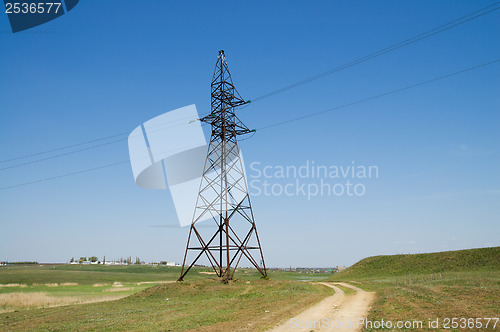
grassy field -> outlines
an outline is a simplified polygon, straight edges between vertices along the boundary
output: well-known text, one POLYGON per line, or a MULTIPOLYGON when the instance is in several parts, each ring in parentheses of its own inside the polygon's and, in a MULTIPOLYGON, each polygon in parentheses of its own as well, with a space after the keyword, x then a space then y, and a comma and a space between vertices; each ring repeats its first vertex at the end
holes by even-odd
MULTIPOLYGON (((0 313, 16 310, 24 310, 36 308, 101 301, 114 300, 136 293, 147 288, 160 281, 175 280, 180 271, 178 267, 126 266, 62 265, 12 265, 0 267, 0 313)), ((198 268, 192 279, 203 277, 198 272, 207 271, 207 269, 198 268)))
MULTIPOLYGON (((145 281, 168 280, 176 280, 180 273, 180 267, 173 267, 159 266, 155 267, 147 265, 113 266, 91 265, 11 265, 0 267, 0 284, 16 283, 29 285, 36 284, 59 283, 77 283, 80 285, 87 285, 97 283, 111 283, 116 282, 129 283, 145 281)), ((205 271, 209 271, 209 268, 196 268, 196 272, 205 271)), ((202 277, 198 272, 189 277, 196 278, 202 277)))
MULTIPOLYGON (((432 330, 427 328, 429 319, 433 321, 439 318, 439 330, 445 330, 443 324, 446 318, 450 319, 448 326, 452 329, 451 318, 457 318, 458 330, 465 330, 459 326, 465 323, 461 318, 472 319, 500 317, 500 247, 488 248, 413 255, 376 256, 364 259, 342 272, 331 277, 335 281, 355 281, 360 288, 377 292, 376 299, 367 320, 376 321, 423 321, 423 330, 432 330)), ((484 330, 484 326, 478 329, 475 322, 465 329, 470 330, 484 330)), ((500 322, 497 323, 496 330, 500 330, 500 322)), ((487 330, 492 330, 492 320, 487 330)), ((486 320, 478 320, 484 324, 486 320)))
MULTIPOLYGON (((167 280, 174 281, 180 276, 181 267, 174 267, 142 265, 106 266, 98 265, 71 265, 67 264, 61 265, 45 264, 47 265, 12 265, 0 267, 0 285, 4 284, 24 284, 28 285, 37 284, 60 283, 77 283, 80 285, 91 285, 95 283, 111 283, 115 282, 128 283, 147 281, 167 280)), ((279 270, 269 270, 268 272, 270 279, 285 280, 324 280, 332 275, 329 273, 313 273, 287 272, 279 270)), ((188 281, 206 279, 213 270, 205 267, 193 267, 189 274, 184 278, 188 281)), ((254 269, 239 268, 235 274, 235 278, 248 280, 259 278, 258 272, 254 269)))
POLYGON ((5 266, 0 268, 0 312, 0 330, 28 330, 32 331, 65 330, 170 330, 174 331, 189 330, 215 331, 221 329, 234 330, 238 329, 263 330, 292 316, 312 304, 331 294, 331 290, 327 287, 305 283, 299 280, 319 281, 327 279, 331 274, 312 274, 277 271, 269 271, 270 280, 260 280, 258 273, 252 269, 239 269, 235 275, 238 280, 226 286, 215 279, 208 268, 194 268, 183 283, 175 283, 181 269, 176 267, 60 265, 26 265, 22 266, 5 266), (169 281, 173 283, 156 284, 169 281))
MULTIPOLYGON (((330 288, 301 281, 343 281, 376 293, 376 298, 368 317, 369 321, 422 322, 422 327, 397 329, 402 330, 464 330, 465 325, 467 330, 500 330, 500 322, 493 328, 494 321, 485 329, 486 318, 497 318, 500 312, 500 247, 411 255, 377 256, 364 259, 339 274, 314 274, 269 270, 270 280, 262 280, 254 269, 239 269, 236 274, 236 281, 226 285, 219 282, 208 268, 194 268, 183 283, 175 283, 181 269, 177 267, 73 265, 43 265, 5 266, 0 268, 0 312, 0 330, 49 331, 53 330, 74 331, 97 330, 139 331, 160 330, 180 331, 187 330, 211 331, 226 330, 265 330, 289 318, 332 293, 330 288), (438 328, 428 328, 428 321, 439 319, 438 328), (445 319, 449 319, 448 329, 444 327, 445 319), (480 329, 477 323, 478 317, 483 325, 480 329), (458 318, 454 329, 453 318, 458 318)), ((381 328, 366 328, 369 331, 381 328)))

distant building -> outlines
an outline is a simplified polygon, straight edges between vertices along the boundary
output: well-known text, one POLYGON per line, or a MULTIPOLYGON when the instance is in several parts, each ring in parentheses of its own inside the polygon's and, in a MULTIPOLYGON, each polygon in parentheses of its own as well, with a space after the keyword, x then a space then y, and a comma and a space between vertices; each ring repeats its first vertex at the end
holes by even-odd
POLYGON ((103 264, 108 265, 123 265, 122 263, 114 261, 107 261, 103 264))

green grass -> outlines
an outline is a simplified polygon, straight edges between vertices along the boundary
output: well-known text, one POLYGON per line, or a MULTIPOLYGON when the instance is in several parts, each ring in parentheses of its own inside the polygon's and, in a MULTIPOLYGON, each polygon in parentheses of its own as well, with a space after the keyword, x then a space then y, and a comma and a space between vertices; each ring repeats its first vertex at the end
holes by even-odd
MULTIPOLYGON (((35 284, 58 283, 65 283, 69 282, 90 285, 96 283, 131 282, 166 280, 177 280, 181 271, 181 267, 175 267, 140 265, 118 266, 88 265, 71 265, 67 264, 63 265, 45 264, 47 265, 16 265, 0 267, 0 284, 18 283, 30 285, 35 284)), ((268 272, 270 279, 283 280, 300 280, 317 281, 326 280, 332 273, 311 273, 289 272, 277 270, 271 270, 268 272)), ((186 281, 206 279, 210 277, 209 275, 200 274, 200 272, 212 272, 212 268, 200 267, 193 267, 185 278, 186 281)), ((260 275, 256 269, 238 269, 234 277, 246 280, 258 279, 260 275)))
MULTIPOLYGON (((243 329, 264 330, 290 317, 332 293, 327 287, 303 282, 299 280, 320 281, 325 280, 350 282, 368 291, 376 291, 376 298, 368 317, 372 321, 390 320, 395 321, 439 319, 458 317, 473 318, 497 317, 500 310, 500 247, 426 254, 369 257, 338 274, 313 274, 273 270, 268 272, 271 280, 261 280, 258 272, 253 269, 239 269, 235 275, 236 281, 227 285, 219 283, 214 276, 199 273, 212 271, 208 268, 194 268, 186 277, 185 282, 151 286, 137 283, 145 281, 176 280, 180 272, 178 267, 68 265, 43 265, 9 266, 0 268, 0 284, 26 284, 25 287, 0 287, 0 295, 11 293, 42 293, 54 297, 72 296, 83 299, 112 294, 121 294, 126 297, 113 301, 46 308, 29 309, 15 308, 15 312, 0 314, 0 330, 70 330, 74 331, 91 330, 170 330, 174 331, 191 330, 210 331, 243 329), (125 291, 111 292, 114 282, 121 282, 125 291), (78 283, 72 286, 62 286, 63 283, 78 283), (97 283, 106 285, 98 287, 92 287, 97 283), (59 287, 48 287, 54 283, 59 287)), ((352 290, 340 286, 348 295, 353 294, 352 290)))
MULTIPOLYGON (((167 267, 161 266, 157 267, 136 265, 126 266, 75 265, 18 265, 14 266, 6 266, 0 267, 0 284, 17 283, 30 285, 35 284, 58 283, 65 283, 69 282, 81 284, 85 284, 123 282, 134 282, 164 280, 176 280, 180 274, 180 267, 167 267)), ((189 277, 195 279, 204 277, 197 272, 210 270, 207 268, 192 268, 194 273, 190 273, 189 277)))
POLYGON ((235 330, 245 328, 258 331, 271 327, 277 323, 292 316, 304 308, 331 294, 331 290, 324 286, 295 281, 261 280, 246 281, 242 280, 225 285, 214 279, 207 279, 190 282, 176 283, 154 286, 128 297, 116 301, 31 310, 28 315, 23 311, 0 314, 0 330, 28 330, 32 331, 63 330, 67 331, 102 330, 124 331, 137 330, 141 331, 162 330, 180 331, 193 329, 203 331, 235 330))
MULTIPOLYGON (((331 277, 331 281, 355 281, 357 286, 369 291, 376 291, 376 298, 368 317, 372 321, 398 321, 415 320, 427 323, 429 318, 442 320, 446 318, 475 318, 498 317, 500 310, 500 247, 487 248, 412 255, 376 256, 363 259, 348 269, 331 277)), ((500 330, 500 324, 495 329, 500 330)), ((485 329, 470 329, 471 331, 485 329)), ((441 324, 440 330, 444 330, 441 324)))
MULTIPOLYGON (((140 284, 144 282, 167 281, 175 281, 180 273, 180 267, 169 267, 161 266, 157 267, 133 265, 129 266, 70 265, 13 265, 0 267, 0 312, 16 310, 26 310, 41 307, 71 303, 109 300, 131 295, 152 286, 152 284, 140 284), (12 296, 16 296, 20 301, 12 301, 12 296), (14 287, 5 287, 6 284, 19 285, 14 287), (120 287, 112 284, 121 283, 120 287)), ((209 269, 196 267, 189 276, 194 280, 207 277, 199 273, 209 269)))
POLYGON ((23 287, 8 287, 0 288, 0 312, 21 311, 31 310, 35 308, 46 307, 57 305, 63 305, 77 303, 96 302, 100 301, 113 300, 131 295, 152 286, 151 284, 139 284, 135 283, 129 284, 125 283, 118 286, 109 284, 103 284, 103 286, 95 287, 91 285, 66 285, 58 286, 34 285, 23 287), (15 295, 17 300, 15 304, 5 299, 10 295, 15 295))
POLYGON ((337 284, 335 286, 339 288, 343 291, 344 291, 345 295, 349 296, 352 295, 356 294, 357 293, 354 289, 337 284))
POLYGON ((151 284, 144 284, 138 285, 138 283, 121 283, 119 288, 111 284, 100 284, 99 286, 87 285, 61 285, 57 286, 37 285, 31 285, 24 287, 0 287, 0 294, 6 294, 14 292, 22 293, 45 292, 53 296, 89 296, 98 295, 104 293, 116 293, 120 292, 120 289, 128 289, 132 288, 136 291, 130 292, 123 292, 130 294, 144 289, 151 286, 151 284))
MULTIPOLYGON (((271 280, 279 280, 302 281, 313 281, 311 282, 320 281, 324 281, 331 277, 333 273, 316 273, 294 272, 289 272, 281 270, 268 270, 268 275, 271 280)), ((254 280, 260 278, 259 272, 255 269, 246 268, 244 269, 239 269, 235 274, 235 279, 250 280, 254 280)))
POLYGON ((301 282, 302 280, 319 281, 327 279, 331 273, 286 272, 279 270, 269 270, 270 280, 260 280, 260 274, 254 269, 238 269, 235 275, 236 281, 228 285, 223 285, 212 275, 202 274, 213 271, 209 268, 194 267, 185 278, 185 282, 159 285, 144 284, 140 282, 175 281, 180 275, 180 267, 150 266, 50 265, 25 265, 5 266, 0 268, 0 310, 0 330, 148 330, 169 329, 173 331, 188 329, 213 330, 221 329, 234 330, 243 326, 254 330, 264 329, 290 317, 312 304, 331 294, 331 288, 301 282), (115 299, 119 300, 95 303, 80 303, 115 299), (120 283, 122 287, 117 287, 114 283, 120 283), (1 287, 8 284, 13 287, 1 287))

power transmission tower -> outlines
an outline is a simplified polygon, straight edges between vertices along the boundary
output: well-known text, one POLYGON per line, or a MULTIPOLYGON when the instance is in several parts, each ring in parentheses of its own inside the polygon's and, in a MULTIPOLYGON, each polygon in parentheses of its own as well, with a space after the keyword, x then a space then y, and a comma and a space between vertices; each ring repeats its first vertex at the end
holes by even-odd
POLYGON ((181 281, 198 260, 205 254, 218 277, 224 282, 231 280, 243 255, 261 273, 263 278, 268 276, 250 202, 243 163, 237 141, 237 136, 247 134, 251 132, 238 118, 235 114, 235 108, 248 103, 244 101, 234 87, 225 57, 224 51, 220 50, 211 85, 211 113, 199 120, 211 125, 212 132, 193 218, 190 229, 181 274, 178 280, 181 281), (196 223, 211 217, 217 225, 217 231, 203 235, 196 223), (195 257, 190 264, 186 263, 189 252, 195 252, 195 257), (251 252, 258 253, 261 264, 252 256, 251 252))

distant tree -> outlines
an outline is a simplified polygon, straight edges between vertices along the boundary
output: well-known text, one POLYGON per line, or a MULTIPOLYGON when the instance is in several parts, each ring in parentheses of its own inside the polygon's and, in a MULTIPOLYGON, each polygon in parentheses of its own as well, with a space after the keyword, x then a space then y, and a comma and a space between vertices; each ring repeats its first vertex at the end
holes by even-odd
POLYGON ((128 265, 132 264, 132 258, 130 255, 127 259, 127 261, 126 261, 128 265))
POLYGON ((89 257, 89 261, 92 262, 97 262, 98 260, 99 259, 95 256, 91 256, 93 257, 89 257))
POLYGON ((106 258, 104 255, 103 260, 103 264, 107 263, 106 262, 106 258))
POLYGON ((80 260, 83 261, 87 261, 87 258, 85 257, 80 257, 80 260))
POLYGON ((160 265, 165 265, 168 263, 165 261, 160 261, 160 265))
POLYGON ((141 263, 140 259, 141 258, 137 257, 136 258, 135 264, 138 265, 142 264, 141 263))
POLYGON ((73 263, 75 261, 73 256, 70 261, 70 263, 73 263))

